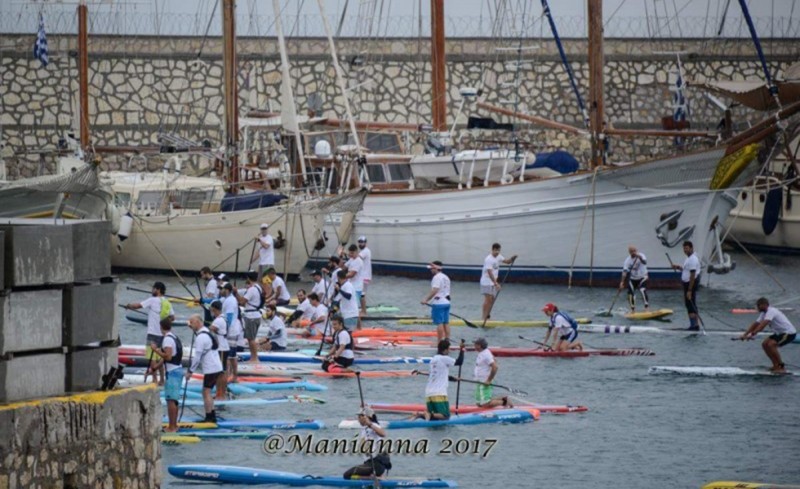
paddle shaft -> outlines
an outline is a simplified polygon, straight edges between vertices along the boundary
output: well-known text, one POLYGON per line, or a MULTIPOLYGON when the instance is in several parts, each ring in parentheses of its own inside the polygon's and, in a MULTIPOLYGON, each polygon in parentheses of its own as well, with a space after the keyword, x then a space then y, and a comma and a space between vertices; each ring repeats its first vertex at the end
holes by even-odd
MULTIPOLYGON (((459 404, 460 398, 460 393, 461 377, 462 371, 463 361, 458 367, 458 375, 457 388, 456 399, 455 414, 458 415, 459 404)), ((460 346, 463 350, 465 343, 464 339, 461 339, 460 346)))
MULTIPOLYGON (((363 409, 365 406, 363 391, 360 377, 361 371, 355 371, 359 392, 361 408, 363 409)), ((372 468, 372 474, 377 488, 380 488, 380 484, 376 473, 375 468, 372 450, 372 446, 370 444, 370 460, 372 468)))
MULTIPOLYGON (((197 302, 197 299, 193 298, 189 299, 185 297, 181 297, 164 294, 161 295, 164 297, 185 302, 197 302)), ((140 292, 145 293, 152 293, 150 291, 129 286, 125 288, 128 290, 140 292)))
MULTIPOLYGON (((181 421, 185 406, 186 402, 187 390, 189 382, 189 379, 186 379, 183 390, 181 405, 180 414, 179 412, 178 422, 181 421)), ((193 348, 196 334, 192 334, 192 338, 190 346, 189 359, 189 367, 191 367, 192 358, 193 354, 193 348)), ((223 369, 222 375, 226 375, 226 370, 223 369)))
POLYGON ((501 282, 501 287, 493 297, 489 310, 486 317, 483 321, 481 328, 485 328, 486 323, 490 317, 492 311, 497 299, 502 291, 504 285, 508 277, 509 276, 514 265, 514 259, 511 263, 501 282))
POLYGON ((488 384, 480 381, 465 379, 461 379, 460 377, 457 379, 459 383, 463 381, 464 382, 471 383, 479 385, 486 385, 503 389, 517 395, 527 395, 527 393, 523 391, 510 387, 492 383, 488 384))
POLYGON ((546 344, 529 338, 524 337, 520 335, 519 338, 525 340, 530 341, 543 347, 548 351, 552 350, 552 348, 546 344))
MULTIPOLYGON (((455 314, 451 312, 448 314, 460 320, 464 321, 465 325, 472 328, 479 329, 479 327, 475 324, 461 316, 455 314)), ((429 307, 433 307, 433 304, 428 303, 424 304, 429 307)))

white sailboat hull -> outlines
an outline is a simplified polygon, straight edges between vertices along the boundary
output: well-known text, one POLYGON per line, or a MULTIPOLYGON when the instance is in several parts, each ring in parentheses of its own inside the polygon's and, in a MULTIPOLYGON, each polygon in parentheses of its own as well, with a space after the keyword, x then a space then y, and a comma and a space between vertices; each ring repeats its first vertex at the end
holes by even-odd
MULTIPOLYGON (((238 211, 151 217, 136 218, 131 236, 118 245, 116 236, 112 256, 112 266, 133 269, 198 271, 205 265, 216 271, 243 272, 257 267, 258 262, 250 262, 254 247, 254 241, 261 223, 268 223, 274 238, 280 230, 286 240, 286 246, 275 250, 275 265, 279 273, 298 274, 303 268, 314 251, 314 246, 320 234, 323 219, 321 215, 304 215, 300 212, 287 212, 287 205, 238 211)), ((301 202, 293 206, 307 205, 301 202)))
POLYGON ((767 194, 762 190, 747 188, 739 197, 737 206, 731 212, 730 222, 732 235, 747 247, 787 253, 800 253, 800 200, 800 192, 793 190, 784 190, 784 199, 780 218, 776 227, 770 235, 765 234, 762 227, 762 218, 764 211, 764 204, 759 197, 767 194), (791 208, 787 208, 786 201, 789 191, 794 204, 791 208))
POLYGON ((403 275, 430 276, 425 264, 441 259, 450 278, 470 280, 479 278, 484 259, 494 242, 502 243, 504 255, 519 254, 509 280, 544 283, 584 283, 617 285, 629 243, 648 256, 651 285, 679 285, 678 274, 670 269, 667 253, 675 263, 683 263, 682 241, 692 240, 697 253, 707 265, 717 239, 711 228, 716 219, 723 224, 735 203, 735 192, 709 192, 708 184, 725 149, 718 149, 698 154, 599 172, 593 186, 591 173, 466 190, 450 190, 404 193, 369 194, 355 222, 354 236, 365 235, 373 255, 373 269, 403 275), (666 226, 656 229, 666 216, 680 211, 673 230, 666 226))

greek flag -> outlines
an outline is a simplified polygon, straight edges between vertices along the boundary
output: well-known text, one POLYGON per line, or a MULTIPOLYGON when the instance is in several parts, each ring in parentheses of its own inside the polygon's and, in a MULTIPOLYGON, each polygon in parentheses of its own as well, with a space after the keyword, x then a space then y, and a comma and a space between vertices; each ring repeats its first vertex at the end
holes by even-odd
POLYGON ((47 66, 49 60, 48 55, 48 48, 45 31, 43 15, 40 13, 38 32, 33 51, 34 57, 40 61, 43 67, 47 66))
POLYGON ((684 121, 686 118, 686 101, 684 93, 685 85, 682 76, 681 71, 679 66, 676 78, 673 100, 674 110, 673 119, 676 121, 684 121))

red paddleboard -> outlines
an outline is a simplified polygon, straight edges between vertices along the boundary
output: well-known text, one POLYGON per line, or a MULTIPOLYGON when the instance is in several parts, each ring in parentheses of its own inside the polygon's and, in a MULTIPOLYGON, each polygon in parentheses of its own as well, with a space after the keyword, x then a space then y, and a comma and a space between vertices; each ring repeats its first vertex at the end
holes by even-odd
MULTIPOLYGON (((355 330, 351 332, 354 337, 382 337, 380 338, 387 337, 405 338, 416 337, 436 337, 437 333, 434 331, 396 331, 379 328, 366 328, 359 330, 355 330)), ((309 338, 318 340, 321 339, 320 335, 316 335, 309 338)))
POLYGON ((592 350, 587 349, 580 351, 576 350, 562 351, 557 351, 537 349, 513 348, 489 348, 493 355, 497 357, 563 357, 569 358, 578 357, 585 357, 597 355, 604 356, 651 356, 655 354, 652 350, 636 348, 622 349, 592 350))
MULTIPOLYGON (((366 378, 378 378, 401 377, 409 377, 413 375, 411 370, 387 370, 385 371, 361 371, 360 376, 366 378)), ((320 370, 312 372, 312 375, 316 376, 334 378, 350 378, 355 377, 355 373, 351 372, 325 372, 320 370)))
MULTIPOLYGON (((556 413, 561 414, 579 412, 585 412, 589 410, 586 406, 554 405, 532 404, 530 405, 515 405, 513 409, 530 410, 535 410, 544 413, 556 413)), ((377 412, 393 412, 397 413, 412 412, 423 412, 426 408, 424 404, 396 404, 370 403, 369 406, 377 412)), ((464 414, 480 412, 496 409, 503 409, 502 407, 494 408, 486 408, 475 405, 461 405, 458 409, 459 414, 464 414)), ((451 413, 455 413, 455 406, 451 404, 450 409, 451 413)))

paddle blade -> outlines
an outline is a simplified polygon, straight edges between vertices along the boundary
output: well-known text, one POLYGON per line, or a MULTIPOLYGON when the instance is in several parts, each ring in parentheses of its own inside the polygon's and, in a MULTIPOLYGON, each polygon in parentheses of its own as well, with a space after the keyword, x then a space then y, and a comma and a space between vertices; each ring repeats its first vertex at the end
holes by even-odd
POLYGON ((296 395, 292 396, 288 396, 288 400, 291 402, 303 403, 318 404, 325 404, 326 401, 312 396, 302 395, 296 395))

